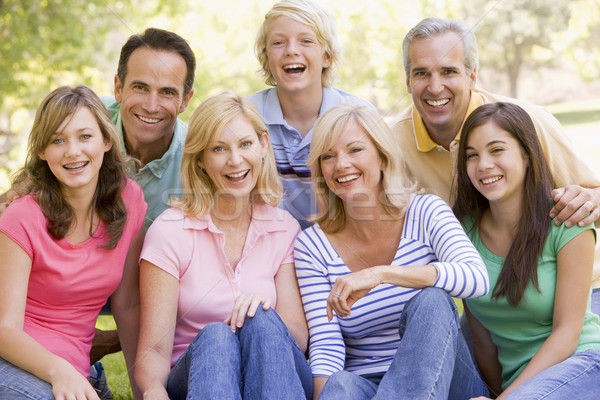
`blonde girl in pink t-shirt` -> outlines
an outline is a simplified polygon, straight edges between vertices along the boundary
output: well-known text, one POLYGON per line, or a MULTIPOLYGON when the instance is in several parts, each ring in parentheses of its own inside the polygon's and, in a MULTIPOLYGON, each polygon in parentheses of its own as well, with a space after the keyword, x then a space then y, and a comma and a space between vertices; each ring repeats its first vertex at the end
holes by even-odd
POLYGON ((116 130, 99 98, 86 86, 62 87, 49 94, 38 108, 29 139, 26 165, 15 180, 27 186, 28 194, 11 203, 0 218, 0 398, 71 399, 104 399, 107 392, 98 394, 88 381, 90 365, 89 356, 96 318, 109 296, 129 371, 133 371, 137 340, 139 297, 137 283, 137 259, 143 238, 142 226, 146 207, 141 189, 126 177, 119 149, 116 130))
POLYGON ((182 161, 182 197, 156 219, 148 231, 140 261, 141 324, 136 372, 136 380, 146 399, 179 399, 192 398, 217 399, 306 398, 312 391, 311 376, 305 356, 308 334, 293 264, 293 244, 300 226, 287 212, 276 208, 282 198, 282 191, 265 125, 255 107, 246 99, 232 92, 225 92, 202 103, 191 118, 182 161))

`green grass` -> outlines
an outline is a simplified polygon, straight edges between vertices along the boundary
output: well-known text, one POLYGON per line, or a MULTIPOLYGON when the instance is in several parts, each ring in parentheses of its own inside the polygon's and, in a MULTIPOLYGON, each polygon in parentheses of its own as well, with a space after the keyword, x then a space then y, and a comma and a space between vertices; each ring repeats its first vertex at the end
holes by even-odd
MULTIPOLYGON (((100 360, 106 372, 107 380, 109 386, 112 392, 114 400, 125 400, 133 398, 130 385, 125 362, 124 357, 122 352, 118 352, 104 357, 100 360)), ((100 329, 107 330, 112 329, 116 329, 116 325, 112 316, 108 315, 100 315, 96 325, 100 329)))

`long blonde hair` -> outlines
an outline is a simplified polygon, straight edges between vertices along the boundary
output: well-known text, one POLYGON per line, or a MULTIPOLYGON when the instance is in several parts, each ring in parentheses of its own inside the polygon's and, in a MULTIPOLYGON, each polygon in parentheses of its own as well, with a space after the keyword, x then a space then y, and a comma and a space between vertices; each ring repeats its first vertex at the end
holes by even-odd
MULTIPOLYGON (((244 116, 253 127, 259 139, 267 136, 267 128, 255 106, 247 99, 231 91, 226 91, 203 102, 194 112, 190 120, 181 167, 181 177, 183 192, 181 199, 172 199, 170 205, 181 208, 187 216, 201 216, 213 210, 214 204, 214 196, 216 189, 213 182, 206 172, 199 165, 205 150, 209 145, 220 138, 227 124, 240 115, 244 116)), ((273 151, 269 143, 257 182, 251 197, 251 201, 276 206, 281 202, 283 191, 277 172, 273 151)))
POLYGON ((393 135, 392 131, 377 111, 363 105, 343 104, 331 108, 320 117, 315 126, 311 142, 311 149, 308 159, 308 164, 311 170, 313 186, 318 206, 318 214, 311 219, 318 223, 325 232, 334 233, 342 229, 346 223, 346 213, 342 200, 330 190, 323 177, 320 160, 321 155, 327 152, 338 140, 343 134, 348 124, 354 122, 363 129, 365 133, 375 145, 382 163, 382 173, 380 201, 386 211, 389 215, 398 217, 404 215, 412 194, 416 192, 416 184, 408 177, 399 142, 393 135))

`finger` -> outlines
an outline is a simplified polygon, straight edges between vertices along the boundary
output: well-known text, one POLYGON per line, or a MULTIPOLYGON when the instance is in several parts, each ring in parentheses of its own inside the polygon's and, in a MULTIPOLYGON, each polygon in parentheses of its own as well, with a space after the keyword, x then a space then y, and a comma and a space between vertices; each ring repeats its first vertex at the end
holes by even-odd
POLYGON ((235 321, 235 325, 238 329, 242 327, 245 320, 246 316, 247 315, 253 299, 252 298, 251 296, 244 296, 237 311, 236 317, 234 321, 235 321))
POLYGON ((245 298, 244 294, 237 297, 233 307, 232 310, 229 320, 229 324, 233 331, 234 329, 235 331, 238 316, 240 309, 245 298))
POLYGON ((580 195, 574 199, 565 207, 561 213, 565 213, 566 217, 564 218, 565 222, 565 226, 568 227, 578 224, 597 208, 593 204, 590 200, 586 200, 586 196, 582 196, 580 195), (569 215, 568 212, 573 208, 573 212, 569 215))
POLYGON ((327 314, 328 320, 330 323, 333 318, 333 312, 331 304, 328 301, 327 304, 327 314))
POLYGON ((262 302, 263 300, 258 296, 252 296, 250 304, 249 304, 247 313, 248 317, 254 317, 257 309, 262 302))
POLYGON ((266 299, 263 303, 263 310, 266 311, 270 308, 271 308, 271 301, 270 299, 266 299))
POLYGON ((585 226, 592 224, 599 218, 600 218, 600 207, 595 207, 590 214, 583 219, 577 224, 582 227, 585 226))

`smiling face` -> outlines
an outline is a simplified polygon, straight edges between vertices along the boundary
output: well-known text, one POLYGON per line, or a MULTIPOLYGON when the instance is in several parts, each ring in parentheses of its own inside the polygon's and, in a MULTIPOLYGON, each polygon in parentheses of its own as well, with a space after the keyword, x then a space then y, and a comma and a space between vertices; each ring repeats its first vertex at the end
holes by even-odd
POLYGON ((67 196, 76 192, 91 194, 95 193, 99 172, 103 161, 104 153, 111 149, 112 144, 104 138, 94 114, 86 107, 82 107, 65 119, 58 128, 55 134, 51 136, 49 143, 39 155, 41 159, 46 161, 50 169, 60 183, 62 192, 67 196))
POLYGON ((366 199, 378 199, 381 188, 381 182, 382 162, 376 147, 364 129, 352 120, 345 127, 342 134, 330 149, 319 157, 321 170, 326 183, 330 190, 338 196, 345 203, 354 200, 361 200, 366 195, 366 199))
POLYGON ((455 138, 461 127, 467 111, 470 99, 470 90, 474 87, 476 79, 476 70, 467 73, 464 63, 464 45, 460 37, 455 32, 448 32, 425 39, 420 39, 413 42, 409 47, 410 71, 407 81, 407 91, 412 94, 413 102, 424 122, 432 138, 440 144, 449 143, 455 138))
POLYGON ((330 66, 330 60, 325 54, 322 46, 319 42, 315 33, 310 26, 303 24, 285 16, 278 16, 268 23, 266 43, 268 62, 268 67, 276 82, 278 90, 294 92, 310 89, 322 90, 322 70, 330 66))
POLYGON ((523 187, 528 164, 528 160, 518 141, 508 132, 500 128, 494 122, 488 122, 475 128, 470 132, 465 149, 466 165, 466 170, 471 182, 478 191, 489 200, 490 205, 503 203, 508 204, 515 209, 521 209, 521 204, 523 200, 523 187))
POLYGON ((115 99, 121 103, 121 116, 127 145, 135 152, 137 147, 150 145, 160 149, 167 150, 173 136, 177 115, 185 110, 192 95, 193 91, 183 96, 187 68, 184 60, 178 53, 150 49, 146 47, 140 47, 131 54, 127 64, 127 72, 124 83, 115 76, 115 99))
POLYGON ((250 122, 241 113, 225 126, 220 138, 215 142, 209 144, 203 152, 199 166, 204 169, 212 181, 216 190, 215 202, 220 200, 222 194, 231 195, 234 199, 248 202, 251 192, 255 187, 262 168, 262 163, 267 151, 268 139, 266 135, 259 136, 250 122))

